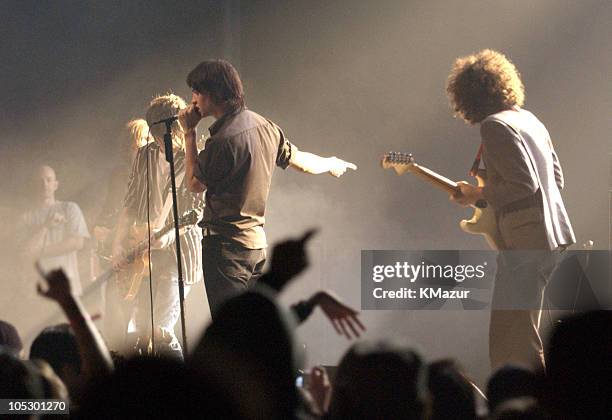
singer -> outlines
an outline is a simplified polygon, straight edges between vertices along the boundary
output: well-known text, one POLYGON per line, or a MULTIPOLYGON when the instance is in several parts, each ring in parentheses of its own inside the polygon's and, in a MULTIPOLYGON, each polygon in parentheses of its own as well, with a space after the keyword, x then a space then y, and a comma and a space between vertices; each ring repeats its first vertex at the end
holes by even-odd
POLYGON ((245 289, 261 275, 266 256, 266 236, 264 231, 265 211, 274 165, 284 169, 291 166, 305 173, 317 174, 328 173, 338 178, 349 169, 357 169, 354 164, 334 157, 325 158, 301 151, 286 139, 282 131, 276 124, 246 108, 242 83, 237 71, 229 62, 222 60, 209 60, 201 63, 188 74, 187 83, 192 90, 192 103, 179 114, 181 125, 185 128, 186 152, 186 184, 192 192, 203 192, 206 188, 206 205, 203 218, 200 223, 203 228, 203 265, 206 290, 213 320, 222 302, 228 297, 245 289), (209 128, 211 136, 206 142, 205 149, 198 154, 196 146, 196 127, 201 119, 209 115, 217 121, 209 128))

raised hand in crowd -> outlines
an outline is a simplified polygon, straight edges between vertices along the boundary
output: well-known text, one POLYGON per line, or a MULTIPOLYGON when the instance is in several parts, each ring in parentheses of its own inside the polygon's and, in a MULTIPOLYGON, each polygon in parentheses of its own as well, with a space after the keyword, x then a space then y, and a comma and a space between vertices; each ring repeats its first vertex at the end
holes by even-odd
POLYGON ((348 339, 360 337, 361 333, 367 329, 365 327, 358 318, 359 312, 343 303, 331 292, 322 290, 316 293, 307 300, 298 302, 290 307, 297 318, 299 325, 308 319, 315 308, 319 306, 329 320, 339 335, 343 335, 348 339))
POLYGON ((314 306, 319 306, 325 315, 332 324, 339 335, 344 335, 347 339, 358 338, 366 329, 358 317, 359 312, 343 303, 332 293, 328 291, 318 291, 311 299, 313 302, 314 306))
POLYGON ((309 264, 308 257, 305 248, 308 241, 311 238, 317 233, 317 229, 310 229, 304 233, 302 237, 297 239, 289 239, 274 246, 271 259, 270 270, 263 276, 259 279, 259 283, 263 283, 277 292, 279 292, 287 285, 289 281, 307 268, 309 264))
MULTIPOLYGON (((317 229, 310 229, 303 234, 301 238, 287 240, 274 246, 272 253, 270 270, 258 280, 260 284, 264 284, 277 292, 281 291, 292 279, 303 271, 309 264, 306 246, 309 239, 316 234, 317 229)), ((291 307, 298 319, 299 323, 304 322, 311 314, 315 307, 319 306, 331 323, 338 334, 343 335, 349 339, 359 337, 365 328, 358 318, 358 312, 340 301, 341 300, 329 291, 319 291, 306 301, 301 301, 291 307)))
POLYGON ((315 405, 319 415, 323 415, 328 412, 332 391, 332 387, 330 379, 325 368, 321 366, 316 366, 311 371, 308 384, 307 389, 315 405))
POLYGON ((42 272, 39 265, 36 266, 47 285, 37 284, 37 290, 39 294, 58 303, 66 316, 74 332, 82 359, 82 373, 85 380, 111 372, 113 368, 111 356, 100 334, 80 300, 73 292, 68 278, 61 269, 53 270, 46 274, 42 272))

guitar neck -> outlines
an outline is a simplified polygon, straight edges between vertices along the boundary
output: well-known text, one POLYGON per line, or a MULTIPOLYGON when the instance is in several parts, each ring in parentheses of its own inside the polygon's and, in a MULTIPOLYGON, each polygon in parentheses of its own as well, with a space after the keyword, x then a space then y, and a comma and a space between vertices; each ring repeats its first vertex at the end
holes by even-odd
MULTIPOLYGON (((143 254, 149 245, 149 241, 145 239, 139 243, 133 248, 128 251, 124 261, 125 261, 131 264, 133 260, 143 254)), ((112 267, 96 277, 89 289, 93 289, 98 285, 107 281, 120 270, 112 267)), ((192 210, 179 219, 179 229, 194 224, 196 221, 197 213, 192 210)), ((153 235, 153 239, 157 240, 174 228, 174 223, 169 223, 153 235)), ((187 230, 184 230, 178 234, 181 235, 187 230)))
POLYGON ((456 182, 449 179, 427 168, 414 164, 414 169, 413 173, 417 176, 449 194, 455 194, 459 190, 456 182))
MULTIPOLYGON (((138 256, 142 254, 147 248, 150 242, 146 239, 142 241, 128 253, 128 258, 133 258, 138 256)), ((163 228, 152 236, 153 239, 156 240, 160 238, 174 228, 174 224, 168 224, 163 228)), ((179 228, 183 227, 181 221, 179 221, 179 228)))
MULTIPOLYGON (((118 270, 112 267, 96 277, 92 283, 86 290, 92 290, 109 280, 118 270)), ((130 261, 141 255, 145 251, 148 246, 148 241, 146 240, 140 242, 137 246, 130 250, 125 258, 130 261)), ((158 239, 174 227, 172 224, 166 226, 161 230, 152 236, 156 239, 158 239)))

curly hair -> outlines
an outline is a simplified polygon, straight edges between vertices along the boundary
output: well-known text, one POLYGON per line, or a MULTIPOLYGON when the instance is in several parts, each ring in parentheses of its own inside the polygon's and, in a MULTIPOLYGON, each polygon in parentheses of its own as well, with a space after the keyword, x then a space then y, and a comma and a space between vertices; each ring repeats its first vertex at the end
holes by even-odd
POLYGON ((450 103, 455 115, 460 117, 470 124, 479 123, 489 115, 517 106, 521 106, 524 102, 524 87, 519 73, 514 64, 501 53, 493 50, 486 49, 474 54, 456 59, 448 79, 446 88, 450 103))

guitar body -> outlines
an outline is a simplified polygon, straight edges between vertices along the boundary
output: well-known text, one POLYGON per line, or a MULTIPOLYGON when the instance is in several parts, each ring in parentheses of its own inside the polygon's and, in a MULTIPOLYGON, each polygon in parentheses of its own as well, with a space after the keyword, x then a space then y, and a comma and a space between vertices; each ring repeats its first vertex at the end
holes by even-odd
MULTIPOLYGON (((484 208, 474 207, 474 212, 471 219, 467 220, 465 219, 460 222, 460 228, 465 232, 471 234, 478 234, 483 236, 487 243, 492 249, 497 250, 501 249, 502 245, 501 236, 498 229, 495 211, 491 205, 487 204, 484 208)), ((476 177, 479 186, 481 187, 485 185, 486 181, 484 173, 479 171, 479 173, 476 177)))
MULTIPOLYGON (((136 296, 142 283, 143 279, 148 274, 149 257, 147 251, 141 255, 135 255, 128 266, 117 273, 116 280, 120 291, 125 300, 132 301, 136 296)), ((128 243, 131 248, 137 248, 139 243, 143 242, 147 236, 147 225, 135 225, 131 227, 128 243)))
MULTIPOLYGON (((115 277, 120 291, 124 299, 129 301, 133 300, 136 296, 144 278, 148 277, 149 259, 147 250, 149 245, 147 225, 135 225, 130 228, 128 243, 129 249, 122 263, 126 267, 122 269, 111 268, 101 274, 94 280, 94 284, 108 281, 110 278, 115 277)), ((193 226, 197 221, 199 216, 197 210, 190 210, 178 219, 179 230, 179 235, 183 234, 193 226)), ((165 234, 174 229, 174 223, 168 223, 163 228, 152 235, 152 240, 158 240, 165 234)))

